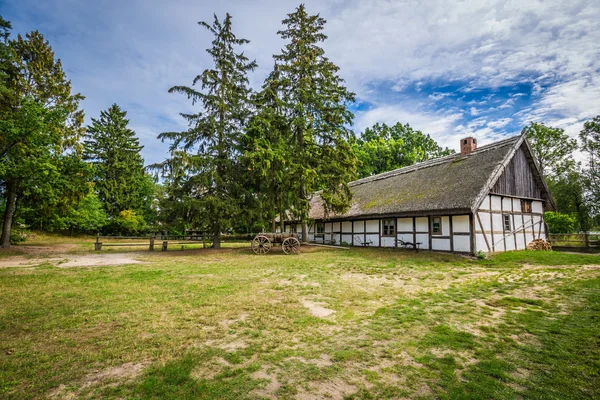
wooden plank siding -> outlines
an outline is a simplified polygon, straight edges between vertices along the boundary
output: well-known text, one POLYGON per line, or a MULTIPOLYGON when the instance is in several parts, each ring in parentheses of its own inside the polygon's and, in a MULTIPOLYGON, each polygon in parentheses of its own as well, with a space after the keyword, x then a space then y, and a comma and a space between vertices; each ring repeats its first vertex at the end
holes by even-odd
POLYGON ((490 191, 490 194, 506 195, 525 198, 536 199, 544 199, 543 191, 535 175, 525 148, 522 145, 515 153, 514 157, 510 161, 490 191))

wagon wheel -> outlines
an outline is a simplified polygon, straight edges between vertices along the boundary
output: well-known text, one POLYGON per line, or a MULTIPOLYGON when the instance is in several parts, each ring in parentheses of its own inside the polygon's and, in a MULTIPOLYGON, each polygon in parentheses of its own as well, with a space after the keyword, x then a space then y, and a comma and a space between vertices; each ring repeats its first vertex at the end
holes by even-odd
POLYGON ((299 252, 300 248, 300 244, 299 240, 293 237, 292 237, 285 239, 282 244, 282 247, 285 254, 296 254, 299 252))
POLYGON ((266 236, 262 235, 258 235, 253 239, 252 243, 252 247, 253 251, 257 254, 264 254, 268 253, 272 246, 271 242, 266 236))

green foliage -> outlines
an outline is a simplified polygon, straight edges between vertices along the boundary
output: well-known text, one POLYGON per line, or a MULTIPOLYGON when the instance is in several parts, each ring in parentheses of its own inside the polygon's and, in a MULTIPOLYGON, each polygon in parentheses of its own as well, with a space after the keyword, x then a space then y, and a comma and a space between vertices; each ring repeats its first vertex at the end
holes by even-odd
POLYGON ((582 143, 582 150, 587 157, 585 175, 585 180, 588 188, 587 199, 594 215, 600 215, 600 114, 584 124, 584 128, 580 133, 580 139, 582 143))
POLYGON ((275 63, 274 69, 268 77, 258 98, 260 110, 252 124, 249 132, 247 152, 248 168, 257 178, 259 191, 265 194, 262 202, 266 209, 274 209, 280 214, 289 213, 304 223, 308 219, 309 199, 319 189, 326 211, 343 211, 349 206, 351 196, 347 183, 355 177, 356 161, 348 140, 354 135, 347 127, 352 124, 353 116, 346 105, 354 100, 354 94, 347 89, 338 74, 339 68, 327 58, 319 44, 328 38, 323 32, 326 21, 318 15, 309 15, 303 3, 283 21, 284 29, 277 32, 286 43, 280 54, 274 55, 275 63))
POLYGON ((550 190, 557 206, 558 212, 563 214, 575 216, 577 220, 576 223, 577 230, 588 231, 592 223, 591 212, 591 207, 587 199, 588 183, 586 179, 585 173, 574 168, 569 168, 562 172, 546 179, 550 190))
POLYGON ((360 137, 353 142, 353 148, 359 161, 358 172, 359 178, 366 177, 428 160, 452 154, 453 150, 439 146, 436 141, 426 134, 414 129, 408 124, 403 125, 399 122, 391 126, 378 123, 372 127, 365 130, 360 137))
POLYGON ((250 42, 236 37, 232 30, 232 17, 228 13, 222 23, 215 14, 212 25, 205 22, 198 23, 211 32, 214 37, 211 48, 207 49, 214 63, 214 67, 205 70, 194 79, 192 87, 184 86, 174 86, 168 92, 184 94, 195 103, 201 103, 203 111, 193 114, 182 114, 189 124, 189 129, 183 132, 166 132, 159 135, 159 139, 171 141, 170 159, 157 166, 163 172, 167 185, 167 213, 173 216, 172 220, 184 220, 195 228, 205 229, 214 237, 214 247, 220 247, 219 235, 230 228, 240 210, 244 195, 239 164, 240 140, 251 112, 250 95, 247 74, 256 68, 256 63, 250 60, 242 53, 236 53, 236 48, 250 42), (195 88, 195 84, 201 84, 201 91, 195 88))
MULTIPOLYGON (((8 42, 11 57, 0 62, 3 80, 0 107, 0 182, 5 207, 1 245, 7 248, 17 200, 25 207, 34 203, 42 207, 51 208, 60 203, 66 206, 77 201, 84 194, 77 189, 82 186, 65 184, 72 179, 76 180, 85 175, 84 166, 79 162, 80 138, 82 133, 83 111, 79 110, 79 102, 84 98, 79 94, 71 94, 71 82, 67 80, 60 61, 56 60, 49 44, 39 32, 35 31, 8 42), (32 200, 39 197, 49 201, 40 203, 32 200)), ((5 46, 8 26, 3 21, 2 29, 5 46)), ((0 54, 5 54, 6 47, 0 54)))
POLYGON ((576 233, 578 230, 578 222, 576 218, 567 214, 563 214, 555 212, 546 212, 544 215, 544 219, 548 226, 550 233, 576 233))
POLYGON ((96 194, 92 191, 86 196, 72 210, 69 216, 69 222, 72 227, 82 232, 86 232, 93 233, 98 231, 106 225, 107 221, 107 216, 102 203, 96 194))
POLYGON ((137 234, 143 231, 146 226, 146 222, 143 217, 132 210, 124 210, 119 213, 119 215, 113 220, 114 228, 118 233, 132 233, 137 234))
POLYGON ((571 167, 574 163, 572 156, 573 151, 577 148, 577 142, 564 133, 564 129, 549 127, 542 123, 532 122, 522 130, 527 136, 527 137, 543 172, 547 176, 558 174, 571 167))
POLYGON ((87 129, 86 138, 84 142, 84 159, 90 162, 94 167, 94 177, 95 189, 109 219, 111 229, 121 230, 130 225, 135 232, 142 228, 136 225, 152 213, 151 208, 154 191, 152 179, 144 170, 144 161, 140 153, 143 148, 140 144, 135 132, 128 127, 129 121, 126 117, 126 112, 114 103, 108 110, 101 112, 99 120, 92 118, 92 123, 87 129), (126 210, 133 211, 141 219, 135 224, 122 220, 121 213, 126 210))
POLYGON ((479 250, 480 251, 477 251, 476 255, 478 259, 486 259, 487 255, 483 251, 479 250))

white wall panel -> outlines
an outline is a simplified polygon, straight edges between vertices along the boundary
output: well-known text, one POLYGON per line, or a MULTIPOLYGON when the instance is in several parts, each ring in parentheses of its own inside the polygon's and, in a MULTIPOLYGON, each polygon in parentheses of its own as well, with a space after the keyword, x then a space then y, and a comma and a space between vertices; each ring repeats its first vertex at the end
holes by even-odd
POLYGON ((413 230, 413 219, 411 218, 398 218, 397 223, 397 231, 400 232, 404 231, 408 232, 412 232, 413 230))
POLYGON ((445 236, 449 236, 450 234, 449 217, 447 216, 442 216, 442 235, 445 236))
POLYGON ((470 232, 469 216, 467 215, 463 215, 459 216, 453 216, 453 232, 459 232, 466 233, 470 232))
POLYGON ((328 222, 330 223, 325 223, 324 226, 324 232, 329 233, 333 232, 332 231, 332 223, 328 222))
POLYGON ((492 195, 490 196, 491 200, 491 209, 495 211, 500 211, 502 206, 501 203, 501 198, 500 196, 492 195))
POLYGON ((353 238, 352 244, 355 246, 361 246, 361 242, 365 240, 364 239, 363 235, 354 235, 353 238))
POLYGON ((354 232, 356 233, 360 233, 364 232, 364 221, 355 221, 354 224, 354 232))
POLYGON ((513 235, 508 235, 510 236, 506 236, 506 251, 510 251, 515 250, 515 246, 514 237, 513 235))
POLYGON ((398 234, 397 237, 400 240, 407 242, 413 242, 413 234, 409 233, 406 233, 402 234, 398 234))
POLYGON ((510 198, 504 197, 502 200, 502 205, 503 211, 511 211, 512 209, 512 198, 510 198))
POLYGON ((345 221, 343 222, 342 223, 342 229, 343 233, 352 233, 352 222, 350 221, 345 221))
POLYGON ((366 235, 367 239, 367 242, 372 241, 372 243, 370 246, 376 247, 379 246, 379 236, 378 234, 376 235, 366 235))
POLYGON ((476 229, 479 231, 483 230, 482 229, 481 230, 482 226, 484 231, 490 231, 491 229, 490 214, 486 212, 479 212, 479 218, 476 217, 476 229), (481 224, 479 222, 480 220, 481 224))
POLYGON ((353 240, 353 238, 351 234, 343 234, 341 240, 340 245, 342 241, 348 244, 352 244, 353 240))
POLYGON ((461 252, 469 252, 471 251, 470 246, 470 236, 456 235, 454 235, 453 238, 454 251, 461 252))
POLYGON ((532 212, 537 213, 543 213, 543 203, 540 201, 533 201, 532 204, 532 212))
POLYGON ((476 234, 476 251, 478 251, 489 252, 488 248, 486 244, 485 239, 483 234, 476 234))
MULTIPOLYGON (((492 227, 495 233, 496 232, 503 232, 503 218, 501 214, 492 214, 492 227)), ((495 236, 500 236, 496 234, 495 234, 495 236)))
POLYGON ((381 246, 384 247, 395 247, 395 242, 394 237, 382 237, 381 240, 381 246))
POLYGON ((416 241, 421 243, 420 246, 421 249, 429 249, 429 235, 427 234, 416 234, 416 241))
POLYGON ((426 217, 417 217, 416 220, 416 228, 417 232, 429 232, 429 219, 426 217))
POLYGON ((379 232, 379 220, 369 220, 365 223, 367 223, 367 230, 365 231, 370 232, 379 232))
POLYGON ((432 240, 432 250, 435 250, 450 251, 450 239, 443 239, 435 238, 435 236, 432 240))
POLYGON ((338 245, 341 243, 341 239, 339 234, 334 234, 333 236, 333 240, 335 240, 335 244, 339 244, 338 245))
POLYGON ((486 196, 483 200, 483 201, 479 209, 482 210, 490 210, 490 196, 486 196))
POLYGON ((520 199, 516 198, 514 198, 512 199, 513 203, 513 211, 518 212, 522 211, 521 210, 521 206, 520 199))

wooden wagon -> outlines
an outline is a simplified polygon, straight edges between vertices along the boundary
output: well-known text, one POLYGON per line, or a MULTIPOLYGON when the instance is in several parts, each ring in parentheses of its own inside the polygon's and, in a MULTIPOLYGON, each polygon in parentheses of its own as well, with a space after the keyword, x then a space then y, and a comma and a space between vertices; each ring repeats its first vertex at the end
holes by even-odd
POLYGON ((300 242, 296 233, 261 233, 256 235, 252 241, 252 249, 257 254, 264 254, 268 253, 274 244, 280 244, 285 254, 297 254, 300 249, 300 242))

